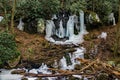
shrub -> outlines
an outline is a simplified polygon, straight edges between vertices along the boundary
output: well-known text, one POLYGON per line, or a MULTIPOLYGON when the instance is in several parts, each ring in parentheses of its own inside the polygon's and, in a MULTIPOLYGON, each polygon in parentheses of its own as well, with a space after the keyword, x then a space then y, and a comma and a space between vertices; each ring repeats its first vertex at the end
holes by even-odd
POLYGON ((3 32, 1 33, 0 34, 0 64, 4 64, 5 63, 9 60, 11 60, 19 56, 20 54, 18 50, 17 51, 17 46, 15 40, 14 41, 14 36, 11 34, 7 32, 3 32))

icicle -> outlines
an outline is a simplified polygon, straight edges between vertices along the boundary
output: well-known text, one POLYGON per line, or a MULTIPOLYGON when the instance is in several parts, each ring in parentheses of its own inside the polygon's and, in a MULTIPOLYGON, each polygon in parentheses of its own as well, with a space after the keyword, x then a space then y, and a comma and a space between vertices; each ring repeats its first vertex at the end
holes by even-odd
POLYGON ((66 37, 70 37, 69 38, 73 36, 74 34, 74 16, 69 16, 69 19, 67 23, 67 30, 66 37))
POLYGON ((51 42, 55 42, 55 40, 51 37, 53 34, 53 28, 55 28, 54 22, 51 20, 47 20, 46 23, 46 34, 45 39, 51 42))
POLYGON ((61 19, 60 24, 59 33, 58 37, 60 38, 64 38, 64 33, 63 24, 62 26, 63 23, 61 19))
POLYGON ((84 12, 81 10, 79 14, 80 16, 80 33, 83 34, 88 34, 87 30, 86 32, 86 27, 84 23, 84 12))
POLYGON ((24 29, 24 23, 22 22, 22 18, 20 18, 19 23, 17 27, 19 30, 23 31, 24 29))

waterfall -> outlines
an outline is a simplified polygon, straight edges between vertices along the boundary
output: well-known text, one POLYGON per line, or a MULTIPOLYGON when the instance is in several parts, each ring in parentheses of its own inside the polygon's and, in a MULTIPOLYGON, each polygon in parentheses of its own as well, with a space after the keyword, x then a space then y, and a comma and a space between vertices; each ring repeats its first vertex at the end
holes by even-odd
POLYGON ((19 30, 23 31, 24 29, 24 23, 22 22, 22 18, 20 18, 19 23, 17 27, 19 30))

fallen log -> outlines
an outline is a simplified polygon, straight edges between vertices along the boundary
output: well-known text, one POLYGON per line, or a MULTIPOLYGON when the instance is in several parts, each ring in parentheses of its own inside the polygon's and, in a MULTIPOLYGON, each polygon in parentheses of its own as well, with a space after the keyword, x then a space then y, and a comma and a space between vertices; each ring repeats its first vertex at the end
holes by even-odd
POLYGON ((72 73, 66 73, 54 74, 39 74, 29 73, 25 73, 24 76, 39 77, 53 77, 66 76, 76 75, 89 76, 94 76, 96 74, 92 73, 94 74, 90 73, 92 74, 82 73, 70 72, 72 73))

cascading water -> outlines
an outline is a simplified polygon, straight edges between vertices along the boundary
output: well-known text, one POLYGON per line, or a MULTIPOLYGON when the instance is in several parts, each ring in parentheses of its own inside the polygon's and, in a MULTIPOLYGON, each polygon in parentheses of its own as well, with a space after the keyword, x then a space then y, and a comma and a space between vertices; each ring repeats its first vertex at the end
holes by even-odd
POLYGON ((19 30, 23 31, 24 29, 24 23, 22 22, 22 18, 20 18, 19 23, 17 27, 19 30))

